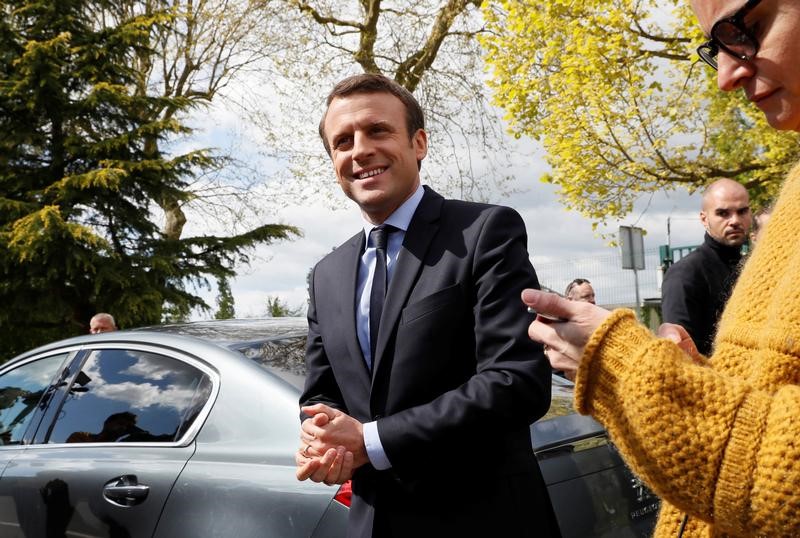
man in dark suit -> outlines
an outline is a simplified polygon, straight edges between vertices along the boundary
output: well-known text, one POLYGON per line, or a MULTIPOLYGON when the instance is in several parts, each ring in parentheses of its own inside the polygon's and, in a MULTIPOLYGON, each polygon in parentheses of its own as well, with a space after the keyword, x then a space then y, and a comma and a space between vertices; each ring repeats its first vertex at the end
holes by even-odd
POLYGON ((340 82, 330 94, 319 130, 343 191, 361 208, 365 228, 322 260, 311 274, 306 386, 301 399, 303 417, 297 477, 331 484, 353 479, 353 494, 348 535, 356 537, 413 536, 557 536, 553 515, 531 447, 529 425, 548 410, 550 398, 550 370, 540 347, 527 337, 526 329, 531 317, 517 298, 522 289, 539 285, 528 257, 526 232, 519 214, 508 208, 445 199, 420 183, 419 168, 428 150, 422 112, 413 96, 393 81, 380 75, 359 75, 340 82))

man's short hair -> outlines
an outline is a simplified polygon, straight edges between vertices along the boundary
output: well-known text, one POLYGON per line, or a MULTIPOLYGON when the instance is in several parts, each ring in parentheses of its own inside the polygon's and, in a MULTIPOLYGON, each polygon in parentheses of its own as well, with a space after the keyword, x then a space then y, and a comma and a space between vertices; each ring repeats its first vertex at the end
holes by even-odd
POLYGON ((412 93, 395 81, 383 75, 378 74, 364 73, 346 78, 337 83, 328 95, 326 101, 326 109, 319 124, 319 132, 327 153, 331 156, 331 149, 325 135, 324 126, 329 106, 335 98, 344 97, 356 94, 373 93, 388 93, 394 95, 405 105, 406 113, 406 120, 409 139, 413 138, 418 129, 424 129, 424 117, 422 109, 412 93))
POLYGON ((101 312, 94 315, 90 320, 90 330, 92 322, 99 322, 104 321, 110 324, 113 330, 117 330, 117 326, 114 318, 110 313, 101 312))
POLYGON ((577 286, 585 284, 592 284, 589 280, 582 278, 576 278, 568 284, 565 291, 564 295, 568 297, 571 291, 577 286))

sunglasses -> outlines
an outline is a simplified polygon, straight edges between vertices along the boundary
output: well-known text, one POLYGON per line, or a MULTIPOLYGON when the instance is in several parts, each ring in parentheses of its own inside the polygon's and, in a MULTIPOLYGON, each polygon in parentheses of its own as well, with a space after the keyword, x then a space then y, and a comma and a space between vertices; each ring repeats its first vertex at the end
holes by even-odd
POLYGON ((740 9, 731 16, 717 21, 711 29, 709 40, 696 49, 700 58, 713 68, 718 70, 717 57, 720 50, 736 58, 749 61, 758 53, 759 43, 744 23, 744 19, 762 0, 748 0, 740 9))

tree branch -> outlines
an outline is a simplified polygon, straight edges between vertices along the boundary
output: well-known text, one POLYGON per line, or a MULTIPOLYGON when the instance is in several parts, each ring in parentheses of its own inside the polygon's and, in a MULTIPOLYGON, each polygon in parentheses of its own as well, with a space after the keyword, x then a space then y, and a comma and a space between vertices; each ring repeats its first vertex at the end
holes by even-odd
POLYGON ((444 40, 449 34, 449 30, 456 18, 466 10, 468 5, 478 7, 483 3, 479 0, 449 0, 446 4, 440 9, 427 40, 419 49, 410 55, 400 65, 395 75, 396 81, 412 92, 416 89, 424 73, 433 63, 444 40))
POLYGON ((363 30, 363 25, 355 21, 350 21, 323 15, 317 10, 304 1, 300 0, 291 0, 291 3, 295 5, 300 11, 309 14, 317 23, 324 25, 345 26, 363 30))

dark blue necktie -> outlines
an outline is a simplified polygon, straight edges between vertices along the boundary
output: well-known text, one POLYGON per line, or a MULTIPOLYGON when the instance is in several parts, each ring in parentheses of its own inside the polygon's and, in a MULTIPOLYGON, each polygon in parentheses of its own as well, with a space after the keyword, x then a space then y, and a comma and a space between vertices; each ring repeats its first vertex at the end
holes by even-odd
POLYGON ((370 349, 371 355, 370 359, 371 367, 375 366, 374 365, 378 333, 382 311, 385 300, 387 287, 387 251, 388 235, 395 228, 389 225, 383 224, 371 230, 370 236, 376 249, 376 260, 372 283, 370 298, 369 323, 370 341, 370 349))

